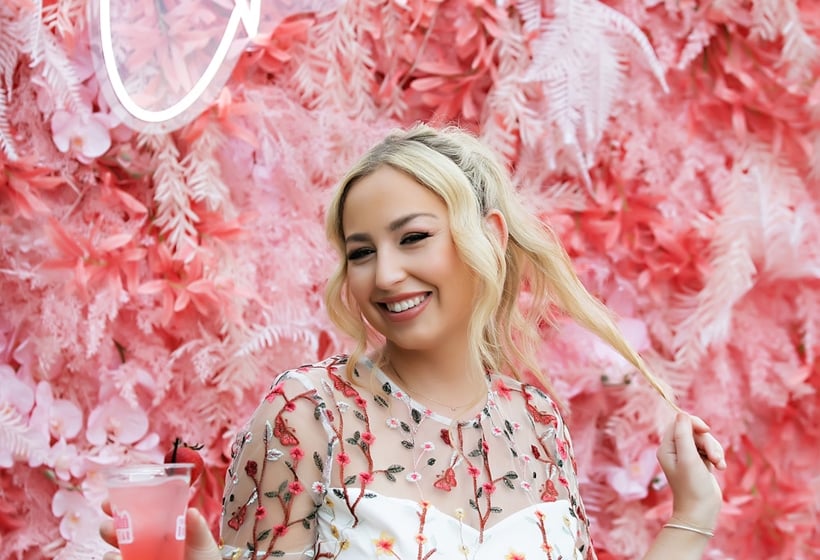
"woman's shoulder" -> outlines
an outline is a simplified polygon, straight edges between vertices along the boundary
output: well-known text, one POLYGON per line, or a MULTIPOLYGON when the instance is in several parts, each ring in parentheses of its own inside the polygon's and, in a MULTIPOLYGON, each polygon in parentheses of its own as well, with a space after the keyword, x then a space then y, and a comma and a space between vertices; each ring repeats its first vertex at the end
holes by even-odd
POLYGON ((560 407, 555 399, 543 388, 534 382, 517 379, 505 374, 495 373, 489 377, 492 392, 501 402, 506 401, 512 404, 518 409, 524 412, 536 423, 557 425, 561 420, 561 414, 560 407))
POLYGON ((363 388, 356 378, 360 375, 360 368, 355 368, 351 371, 353 379, 348 375, 349 356, 345 354, 337 354, 316 362, 307 363, 284 371, 277 375, 270 387, 270 391, 282 392, 286 389, 302 388, 315 391, 316 397, 322 399, 332 395, 333 400, 337 400, 341 397, 346 398, 356 397, 363 388))

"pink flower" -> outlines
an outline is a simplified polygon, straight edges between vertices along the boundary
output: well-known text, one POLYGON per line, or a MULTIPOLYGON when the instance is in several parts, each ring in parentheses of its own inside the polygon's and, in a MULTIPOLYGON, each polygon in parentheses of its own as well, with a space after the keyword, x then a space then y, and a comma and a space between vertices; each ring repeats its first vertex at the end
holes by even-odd
POLYGON ((301 494, 304 489, 304 487, 299 480, 294 480, 288 485, 288 489, 291 494, 296 495, 301 494))
POLYGON ((326 488, 324 484, 323 483, 319 481, 315 481, 311 486, 312 491, 317 494, 323 494, 326 492, 326 488))
POLYGON ((400 423, 398 419, 394 417, 393 417, 386 419, 386 424, 389 428, 394 429, 398 428, 400 425, 400 423))
POLYGON ((471 477, 473 478, 477 478, 480 474, 480 470, 476 467, 473 465, 468 465, 467 470, 471 477))
POLYGON ((425 441, 422 446, 422 450, 425 452, 429 452, 434 451, 435 447, 434 443, 430 441, 425 441))
POLYGON ((36 404, 32 413, 31 425, 40 424, 46 430, 52 438, 70 440, 78 435, 83 425, 83 414, 79 407, 72 402, 64 399, 54 399, 50 383, 41 380, 36 389, 36 404))
POLYGON ((365 443, 369 445, 372 445, 376 439, 374 434, 370 432, 366 431, 361 434, 361 440, 365 443))
POLYGON ((370 484, 373 480, 373 476, 371 473, 367 472, 361 472, 360 474, 359 472, 359 477, 362 484, 370 484))
POLYGON ((59 489, 54 494, 51 504, 51 511, 54 516, 60 518, 60 533, 62 537, 70 541, 76 539, 81 540, 95 535, 101 519, 101 513, 98 507, 94 507, 89 503, 81 492, 64 489, 59 489))
POLYGON ((482 485, 483 491, 488 495, 489 495, 493 494, 496 488, 495 484, 491 482, 487 482, 482 485))
POLYGON ((89 415, 86 436, 91 445, 104 445, 110 441, 122 444, 131 444, 136 442, 145 435, 148 429, 148 418, 144 410, 133 407, 121 397, 116 396, 93 409, 89 415))
POLYGON ((28 415, 32 408, 35 402, 35 393, 31 385, 20 380, 17 376, 14 369, 7 365, 3 364, 0 367, 0 402, 9 404, 18 412, 22 415, 28 415))
POLYGON ((620 467, 611 466, 605 469, 607 480, 609 484, 620 496, 625 501, 637 501, 646 497, 652 480, 657 472, 658 467, 654 449, 649 445, 634 461, 627 465, 620 467))
POLYGON ((47 464, 51 466, 58 479, 66 481, 70 481, 72 477, 81 478, 85 473, 84 461, 78 453, 76 446, 72 444, 67 444, 65 440, 60 439, 50 449, 46 460, 47 464))
POLYGON ((299 446, 292 448, 290 452, 291 457, 296 461, 300 460, 304 457, 304 453, 301 449, 299 446))
POLYGON ((350 463, 350 456, 343 452, 338 454, 337 459, 340 465, 346 465, 350 463))
POLYGON ((56 146, 62 153, 72 153, 76 158, 84 163, 88 163, 92 160, 104 154, 111 146, 111 139, 109 129, 109 116, 101 113, 96 113, 85 115, 75 115, 59 109, 54 114, 51 121, 53 139, 56 146))
POLYGON ((410 482, 416 482, 420 481, 422 477, 420 473, 414 471, 412 472, 411 472, 406 475, 406 479, 410 482))

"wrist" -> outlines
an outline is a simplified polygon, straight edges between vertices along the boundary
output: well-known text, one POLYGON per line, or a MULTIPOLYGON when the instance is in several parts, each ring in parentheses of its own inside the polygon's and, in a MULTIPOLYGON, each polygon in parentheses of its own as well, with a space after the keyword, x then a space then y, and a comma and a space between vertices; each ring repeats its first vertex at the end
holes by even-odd
POLYGON ((669 529, 686 532, 694 536, 695 535, 705 538, 712 538, 715 534, 713 528, 700 526, 678 520, 673 517, 668 522, 663 525, 663 529, 669 529))

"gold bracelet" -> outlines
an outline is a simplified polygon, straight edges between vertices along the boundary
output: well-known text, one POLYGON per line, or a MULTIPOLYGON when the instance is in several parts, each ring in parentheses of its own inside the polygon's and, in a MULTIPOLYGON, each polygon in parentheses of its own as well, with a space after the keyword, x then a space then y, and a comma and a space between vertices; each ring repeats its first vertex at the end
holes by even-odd
POLYGON ((670 528, 684 530, 707 536, 711 538, 715 536, 714 531, 697 527, 676 523, 667 523, 662 527, 666 528, 670 528))

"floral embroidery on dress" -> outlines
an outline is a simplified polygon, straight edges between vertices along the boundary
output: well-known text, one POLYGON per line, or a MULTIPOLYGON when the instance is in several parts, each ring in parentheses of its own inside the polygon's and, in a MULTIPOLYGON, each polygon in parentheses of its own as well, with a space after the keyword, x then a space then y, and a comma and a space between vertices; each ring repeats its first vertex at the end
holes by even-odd
POLYGON ((487 401, 475 416, 457 421, 441 416, 413 400, 368 359, 357 365, 353 384, 345 376, 346 356, 340 356, 285 372, 277 378, 233 446, 223 505, 224 557, 263 558, 275 557, 351 559, 378 556, 408 560, 531 558, 595 559, 578 487, 570 439, 556 406, 540 389, 497 374, 488 375, 487 401))

